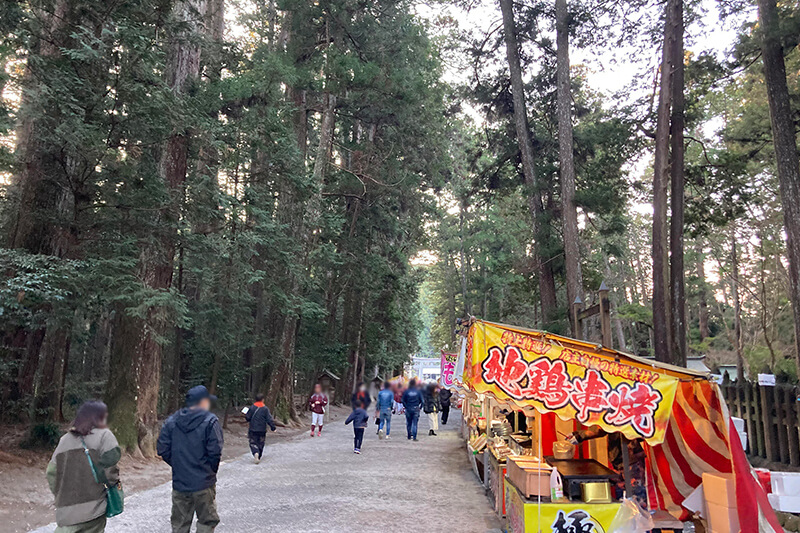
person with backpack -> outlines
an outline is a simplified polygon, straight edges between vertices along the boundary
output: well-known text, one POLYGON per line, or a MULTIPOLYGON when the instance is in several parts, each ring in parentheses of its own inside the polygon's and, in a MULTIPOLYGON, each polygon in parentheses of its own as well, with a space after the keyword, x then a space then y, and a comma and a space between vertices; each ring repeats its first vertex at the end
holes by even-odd
POLYGON ((107 500, 107 486, 119 488, 119 470, 117 465, 122 454, 116 438, 107 425, 107 405, 99 401, 89 401, 81 405, 69 430, 60 440, 46 469, 48 484, 55 497, 57 533, 104 533, 110 509, 107 500))
POLYGON ((162 428, 157 444, 157 453, 172 469, 172 508, 171 519, 172 533, 189 533, 195 513, 197 516, 197 533, 212 533, 220 521, 216 506, 216 483, 223 445, 223 435, 217 416, 210 412, 211 403, 217 399, 203 385, 191 388, 186 395, 186 406, 169 417, 162 428))
POLYGON ((255 401, 247 410, 245 417, 249 423, 248 438, 250 449, 256 464, 260 462, 265 444, 266 432, 268 425, 271 431, 276 431, 276 426, 269 409, 264 403, 264 394, 256 394, 255 401))
POLYGON ((439 399, 441 407, 441 414, 442 412, 441 421, 442 425, 446 425, 448 420, 450 411, 451 403, 452 392, 445 387, 441 387, 439 391, 439 399))
POLYGON ((429 421, 429 436, 436 436, 436 431, 438 431, 438 414, 441 410, 438 387, 435 383, 430 383, 423 391, 424 406, 423 407, 424 412, 428 415, 429 421))
POLYGON ((417 441, 417 431, 420 412, 424 402, 422 394, 417 387, 416 379, 412 379, 409 383, 408 389, 403 393, 402 402, 405 410, 407 429, 407 439, 417 441))

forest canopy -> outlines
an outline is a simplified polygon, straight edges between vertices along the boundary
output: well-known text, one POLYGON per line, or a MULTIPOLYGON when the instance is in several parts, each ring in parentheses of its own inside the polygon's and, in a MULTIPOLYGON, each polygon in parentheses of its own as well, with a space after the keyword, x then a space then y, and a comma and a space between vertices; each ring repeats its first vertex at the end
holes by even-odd
POLYGON ((600 340, 595 321, 577 332, 570 318, 574 302, 592 306, 602 281, 611 289, 613 348, 681 365, 701 356, 712 371, 732 365, 734 378, 769 371, 796 382, 800 323, 800 173, 796 143, 800 100, 800 8, 796 2, 729 0, 546 1, 276 0, 19 0, 0 4, 0 265, 0 410, 2 421, 47 424, 63 421, 83 399, 101 397, 109 404, 112 426, 124 448, 152 456, 159 419, 179 406, 188 387, 205 383, 227 409, 260 391, 284 422, 298 417, 295 395, 305 395, 323 370, 341 377, 335 393, 343 401, 357 383, 401 373, 411 357, 456 349, 455 319, 471 316, 600 340), (623 80, 608 87, 608 73, 623 80))

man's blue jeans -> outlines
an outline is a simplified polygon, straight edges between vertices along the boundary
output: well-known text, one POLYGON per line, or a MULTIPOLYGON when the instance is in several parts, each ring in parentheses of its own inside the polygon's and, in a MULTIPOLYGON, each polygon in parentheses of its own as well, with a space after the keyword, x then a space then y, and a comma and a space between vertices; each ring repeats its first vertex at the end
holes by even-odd
POLYGON ((416 439, 417 435, 417 428, 420 415, 419 410, 406 410, 406 420, 407 426, 408 438, 412 438, 416 439))
POLYGON ((387 409, 381 409, 380 413, 379 422, 379 430, 385 429, 385 435, 389 437, 392 413, 391 407, 387 409))

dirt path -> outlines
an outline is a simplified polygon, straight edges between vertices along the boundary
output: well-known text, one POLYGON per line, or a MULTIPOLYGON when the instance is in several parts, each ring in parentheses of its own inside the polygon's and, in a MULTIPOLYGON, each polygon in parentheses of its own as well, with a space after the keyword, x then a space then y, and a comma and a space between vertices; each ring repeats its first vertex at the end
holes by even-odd
MULTIPOLYGON (((420 420, 420 442, 412 442, 405 439, 404 416, 394 416, 393 440, 378 441, 372 423, 367 431, 361 456, 352 453, 352 428, 343 424, 344 410, 336 410, 330 417, 321 438, 309 438, 307 433, 267 447, 262 464, 254 465, 248 454, 222 465, 217 486, 218 506, 221 522, 217 533, 239 533, 268 531, 301 532, 458 531, 465 533, 481 533, 499 528, 500 524, 489 506, 489 502, 471 470, 462 442, 452 424, 460 419, 459 413, 453 413, 450 424, 435 437, 428 437, 427 419, 420 420)), ((166 483, 127 498, 125 513, 110 520, 107 529, 109 533, 148 531, 169 532, 170 486, 166 483)), ((34 533, 50 533, 55 528, 51 525, 38 529, 34 533)))
MULTIPOLYGON (((46 482, 45 469, 50 457, 50 452, 35 452, 19 449, 16 444, 25 435, 25 428, 10 427, 0 442, 0 526, 0 533, 23 533, 51 522, 54 516, 53 499, 46 482)), ((120 463, 126 495, 132 495, 168 482, 171 478, 169 467, 159 459, 147 460, 124 456, 120 463)), ((223 454, 223 461, 238 459, 248 450, 246 421, 231 415, 228 428, 224 432, 225 444, 223 454)), ((267 444, 271 445, 291 439, 298 435, 301 431, 295 428, 279 427, 277 431, 268 435, 267 444)))

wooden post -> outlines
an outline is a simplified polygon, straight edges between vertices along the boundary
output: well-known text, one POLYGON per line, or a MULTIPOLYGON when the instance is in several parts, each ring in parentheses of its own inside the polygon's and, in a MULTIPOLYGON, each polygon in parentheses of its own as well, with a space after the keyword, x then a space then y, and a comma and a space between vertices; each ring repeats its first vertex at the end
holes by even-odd
POLYGON ((793 467, 800 465, 800 439, 798 433, 798 420, 796 395, 794 387, 788 387, 784 389, 784 403, 786 410, 786 415, 784 419, 788 433, 788 446, 790 463, 793 467))
POLYGON ((775 445, 773 429, 773 420, 771 405, 770 394, 767 387, 758 386, 761 408, 761 417, 763 425, 764 440, 765 446, 765 458, 770 461, 774 461, 778 460, 775 445))
POLYGON ((773 394, 775 406, 775 419, 778 436, 779 455, 780 461, 784 464, 789 464, 788 434, 785 414, 785 388, 777 384, 773 389, 773 394))
POLYGON ((757 438, 756 425, 757 418, 754 415, 754 406, 752 400, 752 390, 749 383, 745 382, 744 387, 746 411, 745 412, 746 416, 745 421, 748 437, 748 447, 751 455, 759 455, 759 443, 757 438))
POLYGON ((763 421, 764 417, 762 405, 760 401, 759 391, 760 387, 755 383, 747 383, 752 393, 755 418, 756 437, 758 441, 759 456, 763 458, 767 458, 766 441, 763 421))
POLYGON ((610 313, 610 309, 609 290, 604 280, 599 289, 599 295, 600 317, 601 329, 602 343, 605 348, 612 349, 612 339, 610 313))
POLYGON ((574 301, 571 306, 571 318, 572 334, 573 338, 577 339, 582 340, 582 322, 579 317, 579 314, 583 305, 583 303, 580 297, 577 295, 574 301))

